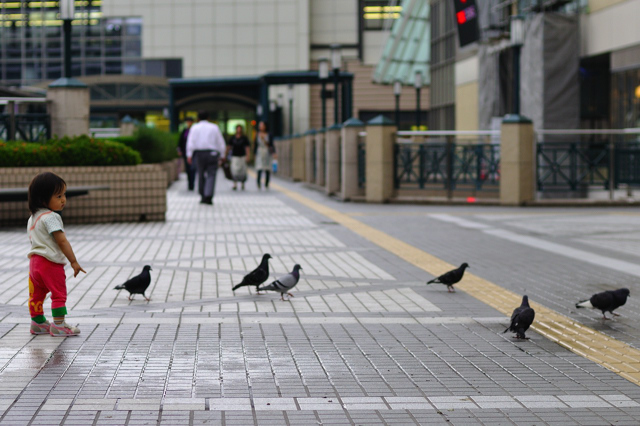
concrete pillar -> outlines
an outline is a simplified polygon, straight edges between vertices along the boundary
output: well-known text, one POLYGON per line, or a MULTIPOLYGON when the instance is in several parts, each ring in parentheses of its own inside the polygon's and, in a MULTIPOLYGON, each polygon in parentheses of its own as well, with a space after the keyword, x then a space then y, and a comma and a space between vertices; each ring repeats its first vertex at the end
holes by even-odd
POLYGON ((530 120, 520 116, 507 115, 503 121, 501 129, 500 180, 500 204, 518 206, 534 201, 535 197, 535 150, 533 125, 530 120))
POLYGON ((60 137, 68 136, 89 135, 89 122, 90 102, 89 89, 87 85, 75 79, 62 78, 55 81, 48 86, 47 97, 50 106, 51 126, 51 134, 60 137))
POLYGON ((356 118, 351 118, 345 122, 341 130, 341 169, 341 196, 343 200, 350 200, 355 196, 360 195, 360 189, 358 183, 358 153, 359 133, 365 131, 364 123, 356 118))
POLYGON ((380 115, 366 123, 366 189, 365 193, 367 202, 383 203, 388 201, 393 196, 394 188, 394 151, 395 135, 397 128, 393 121, 381 115, 380 115))
POLYGON ((306 143, 306 136, 300 135, 292 141, 291 152, 291 167, 292 179, 295 181, 304 181, 306 176, 306 161, 305 157, 306 143))
POLYGON ((128 115, 126 115, 120 122, 120 135, 123 136, 131 136, 134 134, 135 130, 136 127, 133 119, 128 115))
POLYGON ((326 169, 325 164, 325 141, 326 129, 321 129, 316 133, 315 138, 315 155, 316 169, 315 184, 320 186, 324 186, 325 182, 325 173, 326 169))
POLYGON ((314 169, 315 165, 314 162, 315 138, 317 133, 314 129, 310 129, 305 135, 305 182, 311 183, 315 183, 314 169))
POLYGON ((341 178, 341 132, 342 126, 334 124, 326 131, 325 146, 325 159, 326 165, 325 186, 327 194, 334 194, 339 192, 341 188, 340 182, 341 178))

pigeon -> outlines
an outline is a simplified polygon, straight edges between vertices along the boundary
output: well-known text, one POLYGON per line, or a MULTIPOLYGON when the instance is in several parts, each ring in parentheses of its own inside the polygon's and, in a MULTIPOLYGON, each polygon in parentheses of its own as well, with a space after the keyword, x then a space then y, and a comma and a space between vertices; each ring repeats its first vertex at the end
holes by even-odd
POLYGON ((281 300, 284 301, 284 293, 288 294, 290 297, 294 297, 289 291, 298 283, 300 276, 299 270, 303 268, 298 264, 296 264, 293 269, 290 273, 274 281, 270 284, 266 286, 259 288, 259 290, 265 290, 277 291, 281 293, 281 300))
POLYGON ((528 296, 524 295, 520 306, 513 311, 510 324, 503 333, 510 331, 516 333, 516 338, 521 339, 527 339, 525 333, 529 328, 533 322, 535 317, 535 312, 529 305, 528 296))
POLYGON ((608 311, 615 316, 619 316, 619 314, 612 312, 616 309, 625 304, 627 299, 630 295, 630 291, 626 288, 622 288, 614 291, 606 291, 599 293, 593 295, 590 299, 581 301, 576 304, 576 308, 589 308, 602 310, 603 319, 608 320, 605 313, 608 311))
POLYGON ((271 257, 271 255, 267 253, 263 255, 261 262, 258 267, 244 277, 241 283, 236 285, 231 289, 234 291, 239 288, 245 286, 252 285, 256 287, 257 294, 261 294, 259 291, 259 286, 265 282, 269 277, 269 265, 268 261, 271 257))
POLYGON ((132 296, 135 294, 142 294, 147 301, 151 300, 146 297, 145 293, 151 281, 151 277, 149 271, 152 270, 149 265, 145 265, 142 272, 138 275, 131 278, 123 284, 118 286, 114 287, 114 289, 119 290, 125 289, 130 293, 129 300, 132 300, 132 296))
POLYGON ((470 266, 465 262, 458 268, 450 271, 438 277, 431 280, 426 284, 438 283, 447 285, 448 292, 455 292, 453 285, 459 282, 462 278, 464 274, 466 268, 470 266))

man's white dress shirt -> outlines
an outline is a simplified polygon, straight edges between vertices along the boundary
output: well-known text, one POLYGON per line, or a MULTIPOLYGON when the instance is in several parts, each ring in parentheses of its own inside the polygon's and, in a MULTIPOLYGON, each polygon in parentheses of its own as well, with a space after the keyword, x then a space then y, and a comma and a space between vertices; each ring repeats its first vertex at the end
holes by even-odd
POLYGON ((202 120, 197 123, 192 125, 189 132, 186 145, 186 152, 187 158, 192 158, 194 151, 201 150, 216 150, 222 155, 224 154, 226 147, 225 141, 218 126, 215 124, 205 120, 202 120))

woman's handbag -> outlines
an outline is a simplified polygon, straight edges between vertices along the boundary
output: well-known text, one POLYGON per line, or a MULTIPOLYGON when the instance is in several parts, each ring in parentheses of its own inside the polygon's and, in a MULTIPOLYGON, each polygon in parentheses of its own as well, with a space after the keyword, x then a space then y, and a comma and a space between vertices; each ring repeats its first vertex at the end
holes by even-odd
POLYGON ((231 180, 233 180, 233 177, 231 172, 230 163, 227 159, 223 159, 225 160, 222 160, 222 164, 221 166, 222 168, 226 179, 231 180))

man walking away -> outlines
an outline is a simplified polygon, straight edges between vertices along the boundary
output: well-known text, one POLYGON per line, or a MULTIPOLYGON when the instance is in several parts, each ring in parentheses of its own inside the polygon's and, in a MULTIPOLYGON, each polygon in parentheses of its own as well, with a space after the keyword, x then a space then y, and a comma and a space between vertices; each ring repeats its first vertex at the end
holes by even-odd
POLYGON ((198 123, 194 124, 188 134, 186 150, 188 163, 191 164, 195 161, 198 178, 198 189, 201 196, 201 204, 213 204, 213 198, 215 190, 216 176, 219 161, 222 153, 224 153, 226 146, 224 139, 218 126, 208 121, 209 115, 207 111, 200 111, 198 114, 198 123))
POLYGON ((196 170, 194 165, 189 164, 187 160, 186 149, 187 140, 190 129, 193 124, 194 120, 192 117, 186 117, 185 122, 185 127, 180 135, 179 141, 179 145, 180 155, 183 159, 184 163, 185 171, 187 175, 188 183, 188 190, 193 192, 195 185, 195 180, 196 170))

